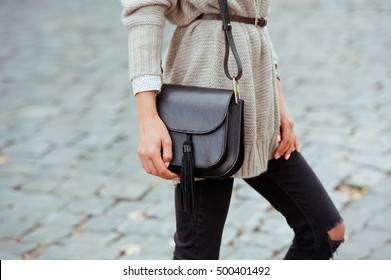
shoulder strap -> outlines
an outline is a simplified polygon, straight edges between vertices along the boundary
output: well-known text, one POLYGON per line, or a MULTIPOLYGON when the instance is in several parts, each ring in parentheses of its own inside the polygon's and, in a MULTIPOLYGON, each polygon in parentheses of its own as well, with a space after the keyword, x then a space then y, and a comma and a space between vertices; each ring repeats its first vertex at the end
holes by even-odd
POLYGON ((224 70, 227 77, 232 80, 235 79, 236 81, 240 79, 242 75, 242 66, 240 58, 235 45, 234 40, 232 33, 232 28, 231 24, 230 19, 227 0, 219 0, 220 11, 222 19, 223 24, 223 28, 225 35, 225 49, 224 66, 224 70), (229 52, 230 48, 235 59, 237 66, 237 76, 231 76, 229 72, 228 66, 229 52))

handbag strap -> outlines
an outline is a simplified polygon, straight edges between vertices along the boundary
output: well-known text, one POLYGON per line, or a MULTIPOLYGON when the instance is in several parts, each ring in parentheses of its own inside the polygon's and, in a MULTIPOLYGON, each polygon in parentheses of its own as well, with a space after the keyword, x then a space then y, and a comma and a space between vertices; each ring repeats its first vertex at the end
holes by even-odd
POLYGON ((235 44, 234 39, 232 33, 232 28, 231 24, 230 19, 227 0, 219 0, 220 11, 222 19, 223 24, 223 28, 225 35, 225 50, 224 65, 224 69, 226 76, 230 79, 234 81, 234 88, 237 81, 241 78, 242 74, 242 64, 237 50, 235 44), (229 72, 228 66, 229 54, 229 49, 231 49, 233 55, 237 65, 237 72, 236 76, 231 76, 229 72))

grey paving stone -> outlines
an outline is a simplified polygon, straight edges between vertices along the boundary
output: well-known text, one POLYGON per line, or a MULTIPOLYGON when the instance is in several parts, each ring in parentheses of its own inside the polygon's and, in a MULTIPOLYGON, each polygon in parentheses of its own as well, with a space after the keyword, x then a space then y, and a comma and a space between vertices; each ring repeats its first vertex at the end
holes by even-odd
POLYGON ((370 260, 391 260, 391 243, 387 244, 381 248, 377 249, 372 252, 368 258, 370 260))
POLYGON ((21 257, 15 254, 6 252, 1 252, 0 255, 1 260, 20 260, 21 258, 21 257))
POLYGON ((334 254, 334 258, 338 260, 338 259, 345 260, 355 260, 366 259, 370 256, 372 249, 372 247, 366 243, 360 242, 347 241, 341 245, 338 249, 336 254, 334 254))
POLYGON ((318 177, 327 191, 331 192, 347 177, 353 172, 354 168, 341 157, 329 155, 329 158, 322 157, 317 163, 313 165, 313 169, 315 173, 318 177))
POLYGON ((275 211, 274 211, 268 214, 264 219, 264 222, 261 227, 261 231, 270 234, 282 235, 291 236, 292 232, 292 229, 290 228, 286 222, 285 218, 279 213, 275 211))
POLYGON ((73 166, 77 164, 80 159, 79 158, 80 153, 81 155, 81 150, 73 149, 63 148, 61 149, 57 149, 44 156, 40 161, 40 163, 50 166, 62 166, 63 168, 69 166, 73 166))
POLYGON ((369 227, 369 228, 364 229, 357 232, 348 239, 348 242, 352 242, 360 244, 366 244, 364 245, 368 247, 373 251, 375 251, 383 247, 391 241, 391 237, 388 230, 384 230, 384 231, 369 227))
POLYGON ((375 195, 377 195, 387 197, 391 196, 391 177, 389 176, 388 176, 377 185, 372 187, 371 190, 375 195))
POLYGON ((24 253, 34 248, 34 244, 25 242, 9 241, 10 240, 6 241, 0 242, 0 259, 5 260, 3 259, 12 260, 21 259, 23 254, 24 253))
POLYGON ((345 228, 346 228, 346 232, 345 236, 348 238, 353 234, 364 229, 369 222, 373 217, 371 212, 355 207, 354 209, 352 208, 348 208, 344 210, 341 214, 341 215, 344 220, 345 228))
MULTIPOLYGON (((88 137, 89 134, 90 133, 82 128, 75 130, 67 140, 63 146, 73 148, 77 145, 78 141, 79 142, 85 138, 88 137)), ((89 147, 83 147, 83 149, 87 149, 89 147)))
POLYGON ((27 119, 44 119, 50 117, 54 117, 60 113, 60 108, 56 106, 52 105, 43 105, 42 103, 39 105, 28 105, 23 108, 19 114, 19 116, 23 117, 27 119))
POLYGON ((235 207, 243 205, 248 208, 248 211, 264 212, 270 207, 270 203, 245 182, 241 180, 236 180, 236 181, 231 200, 231 208, 235 208, 235 207), (252 210, 251 207, 255 207, 252 210))
POLYGON ((121 160, 117 165, 114 171, 125 181, 137 181, 141 183, 146 185, 148 184, 156 186, 162 186, 170 183, 169 181, 158 178, 158 177, 147 174, 142 168, 138 156, 133 152, 126 152, 125 156, 121 160))
POLYGON ((346 140, 346 145, 354 149, 356 153, 368 153, 377 154, 381 155, 385 153, 389 147, 388 141, 383 140, 382 136, 381 131, 376 131, 374 132, 368 129, 361 131, 357 132, 352 136, 346 140))
POLYGON ((0 204, 6 204, 16 209, 23 209, 27 213, 34 211, 39 211, 37 212, 45 211, 49 212, 63 207, 66 201, 64 198, 52 196, 52 195, 44 193, 25 192, 19 191, 15 191, 5 192, 0 190, 1 195, 0 198, 0 204))
MULTIPOLYGON (((12 123, 9 122, 7 134, 8 136, 8 140, 11 140, 6 147, 7 147, 13 143, 24 150, 24 148, 18 144, 29 139, 30 135, 35 133, 36 129, 40 126, 43 121, 39 120, 27 119, 16 114, 12 118, 12 123)), ((17 155, 23 155, 18 149, 10 148, 10 153, 17 155)))
POLYGON ((25 179, 21 176, 2 176, 2 178, 0 182, 0 189, 13 189, 23 183, 25 179))
POLYGON ((126 222, 128 218, 126 217, 123 218, 117 217, 116 218, 104 216, 98 216, 96 217, 91 217, 86 223, 82 225, 81 230, 84 232, 97 232, 101 233, 114 232, 116 228, 126 222))
POLYGON ((386 197, 378 197, 371 193, 369 193, 353 204, 349 206, 349 210, 354 211, 358 211, 358 212, 374 214, 388 209, 390 205, 390 200, 386 197))
POLYGON ((234 226, 226 224, 224 228, 222 239, 222 247, 232 246, 232 244, 234 244, 237 238, 237 237, 241 232, 242 231, 234 226))
MULTIPOLYGON (((116 161, 115 157, 111 155, 109 151, 105 151, 101 149, 92 149, 79 149, 82 151, 79 156, 78 155, 79 160, 73 169, 73 174, 69 177, 73 177, 81 178, 86 177, 90 180, 97 181, 103 178, 103 177, 107 177, 106 180, 112 181, 112 178, 106 175, 114 175, 116 161), (93 178, 94 174, 96 176, 95 180, 93 178)), ((77 148, 76 146, 73 147, 77 148)))
POLYGON ((64 180, 63 178, 54 176, 47 172, 46 176, 41 176, 30 180, 26 180, 21 186, 22 190, 24 191, 45 192, 49 192, 49 193, 57 191, 58 187, 62 182, 64 180))
POLYGON ((143 201, 120 201, 115 205, 107 211, 106 216, 110 218, 128 218, 134 215, 132 214, 134 213, 144 213, 149 206, 151 204, 143 201))
POLYGON ((110 145, 113 141, 115 139, 115 135, 111 135, 106 133, 97 133, 93 134, 90 134, 86 137, 78 142, 76 146, 83 148, 97 148, 106 147, 110 145))
POLYGON ((28 223, 34 225, 38 224, 48 215, 48 211, 46 210, 37 210, 31 211, 28 209, 26 209, 23 205, 19 205, 15 207, 7 207, 3 209, 1 209, 0 214, 0 220, 3 221, 8 221, 10 222, 14 221, 24 223, 28 223))
POLYGON ((227 255, 227 260, 267 260, 272 259, 274 253, 272 250, 265 248, 254 246, 250 246, 242 247, 239 243, 237 250, 236 250, 232 253, 233 254, 227 255))
POLYGON ((29 158, 28 158, 21 160, 13 160, 11 157, 11 160, 5 164, 1 166, 0 171, 0 175, 3 177, 13 177, 22 176, 23 178, 27 177, 31 177, 35 175, 35 174, 39 174, 42 170, 42 168, 36 161, 29 158))
MULTIPOLYGON (((262 223, 261 222, 262 218, 267 219, 267 215, 265 212, 262 201, 259 205, 256 201, 238 201, 230 206, 226 222, 226 224, 236 228, 245 228, 251 230, 253 230, 260 227, 262 223)), ((260 201, 265 199, 258 195, 260 201)))
POLYGON ((55 193, 62 196, 81 197, 92 196, 96 195, 104 186, 110 183, 110 181, 115 180, 112 176, 106 174, 90 172, 86 172, 82 170, 79 172, 74 172, 68 175, 70 177, 60 183, 54 191, 55 193))
MULTIPOLYGON (((380 212, 370 219, 368 223, 368 227, 372 228, 380 232, 380 230, 383 230, 389 233, 391 232, 391 223, 390 219, 391 215, 391 209, 389 208, 385 210, 380 212)), ((391 235, 389 235, 390 240, 391 242, 391 235)))
POLYGON ((83 214, 100 215, 108 209, 114 202, 114 200, 107 198, 99 197, 101 198, 93 197, 85 197, 87 198, 77 199, 71 199, 69 200, 69 204, 65 206, 64 210, 65 212, 69 212, 75 214, 83 214))
POLYGON ((152 189, 153 185, 160 181, 159 179, 156 179, 151 176, 146 175, 143 171, 132 173, 131 177, 130 174, 121 176, 120 180, 115 181, 105 187, 101 192, 102 196, 112 197, 116 198, 125 199, 130 199, 137 200, 144 196, 148 192, 152 189))
POLYGON ((25 232, 30 229, 34 227, 34 224, 30 223, 31 222, 13 221, 9 221, 5 220, 7 221, 1 221, 0 224, 0 240, 10 239, 14 239, 16 240, 25 232))
POLYGON ((56 245, 47 247, 39 251, 37 255, 36 259, 46 260, 113 260, 117 257, 118 253, 116 249, 109 246, 98 244, 67 244, 64 246, 56 245))
POLYGON ((62 239, 59 243, 60 246, 64 246, 66 245, 78 247, 76 246, 81 245, 79 246, 88 245, 108 245, 110 244, 118 238, 121 236, 117 233, 113 232, 109 233, 89 232, 82 232, 78 233, 75 233, 70 237, 66 239, 62 239))
POLYGON ((171 181, 167 181, 167 182, 162 181, 162 183, 161 184, 157 186, 152 188, 150 192, 145 196, 143 200, 146 201, 154 202, 158 202, 162 200, 165 201, 172 201, 172 205, 173 205, 174 199, 174 195, 175 187, 171 181))
POLYGON ((119 180, 105 187, 101 192, 102 196, 115 198, 116 199, 128 199, 137 200, 139 199, 150 190, 151 185, 146 185, 138 183, 137 181, 131 182, 132 181, 119 180))
POLYGON ((374 188, 382 181, 386 178, 386 174, 382 172, 375 171, 370 169, 367 169, 357 168, 355 172, 352 172, 351 176, 346 182, 349 184, 356 186, 360 186, 370 188, 374 188))
POLYGON ((46 226, 41 226, 36 228, 30 233, 26 235, 22 238, 22 241, 27 242, 41 244, 48 244, 56 241, 67 236, 67 235, 71 234, 73 230, 72 227, 68 227, 56 225, 50 225, 46 226))
POLYGON ((360 130, 374 130, 378 131, 387 130, 388 126, 386 121, 385 123, 381 117, 381 101, 377 100, 372 102, 368 102, 368 96, 363 96, 360 98, 365 98, 367 103, 373 108, 360 108, 360 110, 356 110, 348 114, 355 117, 351 119, 351 125, 355 127, 360 130))
POLYGON ((331 192, 329 192, 329 196, 330 196, 337 209, 341 212, 348 203, 350 203, 351 199, 348 195, 335 191, 331 192))
POLYGON ((143 220, 129 219, 120 225, 116 229, 120 232, 126 235, 131 234, 143 234, 150 235, 152 234, 158 236, 173 236, 175 229, 175 217, 169 217, 165 220, 149 219, 143 220))
POLYGON ((115 166, 113 167, 116 172, 118 172, 117 170, 119 167, 121 172, 124 169, 121 169, 123 162, 127 160, 131 160, 133 162, 133 166, 140 165, 138 157, 133 153, 129 151, 136 151, 137 148, 133 147, 130 147, 131 143, 127 142, 126 143, 120 142, 116 142, 118 143, 114 143, 109 147, 107 152, 108 152, 115 162, 115 166))
POLYGON ((51 213, 45 215, 45 217, 40 220, 39 223, 45 226, 59 226, 68 228, 72 228, 76 225, 78 224, 85 219, 85 216, 80 216, 82 215, 76 214, 68 213, 64 211, 59 211, 51 213))
MULTIPOLYGON (((336 147, 335 150, 339 147, 344 147, 347 137, 349 137, 349 130, 342 131, 339 127, 344 127, 343 124, 336 125, 334 121, 328 121, 327 126, 322 123, 326 121, 321 122, 321 120, 313 120, 312 117, 313 113, 306 116, 310 122, 303 127, 310 127, 309 131, 304 135, 300 135, 302 140, 315 144, 319 147, 324 147, 324 145, 332 146, 336 147), (320 126, 318 122, 320 122, 320 126)), ((330 118, 330 112, 322 112, 321 116, 330 118)), ((320 113, 315 114, 320 116, 320 113)))
POLYGON ((56 118, 51 122, 44 124, 40 127, 40 131, 36 134, 35 140, 39 142, 45 142, 54 145, 58 148, 64 148, 68 147, 70 143, 74 141, 75 136, 77 137, 81 132, 76 123, 76 119, 73 124, 68 124, 60 118, 56 118))
MULTIPOLYGON (((140 255, 142 248, 154 241, 157 237, 153 234, 137 234, 133 233, 122 236, 118 239, 113 242, 110 246, 116 248, 118 252, 118 259, 140 259, 140 255)), ((172 245, 167 243, 166 246, 159 246, 155 253, 165 255, 161 252, 172 245)))
POLYGON ((294 236, 293 231, 289 234, 285 234, 281 233, 273 234, 267 233, 260 231, 262 232, 252 232, 244 234, 240 238, 240 243, 244 244, 246 247, 251 246, 257 246, 261 247, 266 248, 273 251, 281 251, 285 248, 289 246, 292 242, 294 236))
POLYGON ((50 143, 31 141, 23 141, 23 143, 16 144, 8 146, 4 148, 3 149, 3 153, 8 156, 11 160, 19 160, 29 158, 39 158, 51 149, 51 145, 50 143))
POLYGON ((314 109, 310 110, 306 115, 306 119, 310 122, 315 124, 311 126, 311 133, 318 134, 323 137, 317 139, 323 142, 324 141, 328 141, 331 139, 335 139, 339 143, 343 141, 343 137, 347 134, 345 129, 344 133, 340 133, 343 131, 338 131, 339 134, 333 133, 337 131, 334 128, 339 126, 345 122, 346 116, 343 111, 333 110, 333 114, 331 118, 330 111, 324 107, 320 107, 322 108, 314 109), (330 123, 334 125, 330 126, 330 123))
POLYGON ((152 260, 156 259, 165 260, 169 260, 173 258, 174 243, 173 242, 172 238, 166 237, 165 238, 161 237, 156 237, 152 240, 151 240, 147 243, 142 244, 139 254, 137 255, 137 259, 144 260, 152 260))
POLYGON ((164 202, 159 202, 151 204, 146 210, 145 213, 148 217, 160 219, 164 219, 163 220, 168 218, 175 217, 175 211, 174 202, 173 200, 171 201, 164 202))

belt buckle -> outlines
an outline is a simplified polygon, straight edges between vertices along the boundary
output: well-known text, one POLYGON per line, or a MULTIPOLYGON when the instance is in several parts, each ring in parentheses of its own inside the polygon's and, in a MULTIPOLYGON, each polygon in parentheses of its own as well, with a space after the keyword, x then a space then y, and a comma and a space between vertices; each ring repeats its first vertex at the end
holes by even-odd
POLYGON ((262 27, 266 26, 267 24, 267 20, 264 18, 262 18, 258 20, 258 25, 262 27))

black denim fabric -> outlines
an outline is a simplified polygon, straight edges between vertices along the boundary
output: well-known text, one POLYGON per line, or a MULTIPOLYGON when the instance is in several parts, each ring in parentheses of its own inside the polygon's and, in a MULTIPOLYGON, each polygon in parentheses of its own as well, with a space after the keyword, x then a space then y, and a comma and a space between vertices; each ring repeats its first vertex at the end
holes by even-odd
MULTIPOLYGON (((293 230, 295 234, 293 241, 284 259, 330 259, 342 241, 331 241, 327 232, 338 224, 342 222, 342 218, 324 188, 301 154, 294 151, 288 161, 283 158, 270 160, 268 164, 268 170, 255 178, 245 179, 245 181, 272 204, 274 208, 284 215, 288 224, 293 230)), ((175 242, 174 259, 219 259, 219 254, 222 234, 230 202, 233 184, 233 178, 221 180, 202 180, 196 182, 196 201, 194 217, 181 209, 179 200, 180 194, 180 184, 176 187, 175 198, 177 229, 174 238, 175 242)))

